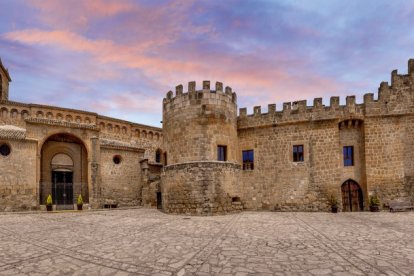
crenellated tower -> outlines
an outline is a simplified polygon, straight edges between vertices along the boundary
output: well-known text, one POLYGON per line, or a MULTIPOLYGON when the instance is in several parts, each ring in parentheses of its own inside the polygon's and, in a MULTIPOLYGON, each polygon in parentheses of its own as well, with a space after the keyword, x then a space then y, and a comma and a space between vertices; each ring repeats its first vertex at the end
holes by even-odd
POLYGON ((237 97, 230 87, 223 88, 222 82, 216 82, 214 91, 210 87, 210 81, 204 81, 201 90, 196 90, 196 82, 188 82, 188 92, 184 93, 182 85, 177 85, 175 95, 170 90, 163 101, 163 129, 165 157, 167 164, 162 175, 162 189, 163 209, 170 213, 209 214, 230 212, 240 208, 239 196, 235 185, 240 168, 237 162, 237 97))

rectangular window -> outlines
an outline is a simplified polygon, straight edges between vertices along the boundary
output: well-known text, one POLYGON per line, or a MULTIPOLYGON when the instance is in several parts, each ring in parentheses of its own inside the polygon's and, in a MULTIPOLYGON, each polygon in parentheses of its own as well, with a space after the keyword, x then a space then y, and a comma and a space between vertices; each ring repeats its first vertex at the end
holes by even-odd
POLYGON ((343 152, 344 166, 353 166, 354 164, 353 147, 354 146, 344 146, 343 148, 343 152))
POLYGON ((217 147, 217 153, 218 159, 216 160, 221 161, 227 161, 227 146, 219 145, 217 147))
POLYGON ((304 160, 304 149, 303 145, 294 145, 293 148, 293 162, 303 162, 304 160))
POLYGON ((243 170, 253 170, 254 168, 254 151, 252 150, 244 150, 246 151, 242 151, 243 165, 243 170))

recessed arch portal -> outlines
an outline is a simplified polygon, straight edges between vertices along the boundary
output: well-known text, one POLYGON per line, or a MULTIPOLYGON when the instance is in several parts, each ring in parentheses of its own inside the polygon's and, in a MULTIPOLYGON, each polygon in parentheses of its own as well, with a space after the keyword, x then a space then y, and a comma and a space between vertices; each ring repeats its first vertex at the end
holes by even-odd
POLYGON ((87 153, 86 148, 82 140, 73 135, 66 133, 59 133, 53 135, 46 139, 41 148, 41 176, 39 186, 40 193, 39 198, 40 204, 44 204, 48 195, 52 195, 53 202, 61 209, 73 209, 73 205, 76 201, 77 197, 81 194, 84 202, 87 203, 89 200, 88 181, 87 153))

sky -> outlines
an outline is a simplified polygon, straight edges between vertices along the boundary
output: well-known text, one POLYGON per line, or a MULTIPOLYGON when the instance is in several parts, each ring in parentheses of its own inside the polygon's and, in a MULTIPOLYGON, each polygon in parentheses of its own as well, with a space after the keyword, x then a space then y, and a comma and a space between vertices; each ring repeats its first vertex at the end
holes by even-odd
POLYGON ((314 97, 323 97, 323 102, 328 106, 330 96, 340 96, 343 105, 347 95, 357 95, 357 102, 362 102, 363 93, 376 92, 381 81, 389 81, 393 68, 406 75, 408 58, 414 58, 414 1, 396 0, 340 0, 273 0, 185 0, 177 1, 155 0, 24 0, 0 0, 0 56, 12 79, 8 98, 14 101, 52 105, 89 111, 147 125, 161 126, 162 114, 162 100, 170 89, 174 91, 176 85, 183 84, 186 91, 188 81, 197 81, 197 89, 201 89, 203 80, 210 80, 213 86, 219 80, 238 94, 238 107, 247 107, 250 115, 254 106, 262 105, 262 112, 266 112, 268 104, 275 103, 280 111, 283 102, 306 100, 311 106, 314 97))

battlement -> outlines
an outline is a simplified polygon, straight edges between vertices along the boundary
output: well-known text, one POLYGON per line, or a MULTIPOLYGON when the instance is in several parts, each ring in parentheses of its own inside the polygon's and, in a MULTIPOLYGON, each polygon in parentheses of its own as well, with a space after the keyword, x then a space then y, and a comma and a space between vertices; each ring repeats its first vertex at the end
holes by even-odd
POLYGON ((235 92, 233 92, 231 87, 227 86, 223 89, 223 82, 215 82, 215 90, 211 90, 210 81, 206 80, 202 82, 202 89, 198 90, 196 88, 196 82, 192 81, 188 83, 188 91, 183 93, 183 85, 181 84, 176 86, 175 90, 175 94, 171 91, 169 91, 163 101, 164 107, 173 104, 182 104, 186 102, 193 104, 202 104, 208 103, 213 104, 219 100, 224 101, 227 103, 237 104, 237 96, 235 92))
POLYGON ((345 100, 346 105, 340 105, 340 98, 337 96, 330 97, 330 101, 328 107, 323 104, 322 98, 315 98, 312 105, 308 106, 306 100, 283 103, 282 109, 277 110, 276 104, 269 104, 266 113, 262 113, 263 108, 260 106, 255 106, 252 113, 248 113, 246 108, 240 108, 238 120, 239 124, 239 128, 248 127, 255 127, 269 125, 286 122, 290 123, 304 121, 355 118, 362 119, 366 116, 397 115, 412 113, 414 90, 414 59, 408 60, 408 74, 398 74, 397 70, 391 71, 391 85, 387 82, 381 82, 378 91, 378 99, 374 99, 374 93, 368 93, 364 94, 362 103, 356 103, 356 96, 347 96, 345 100))

